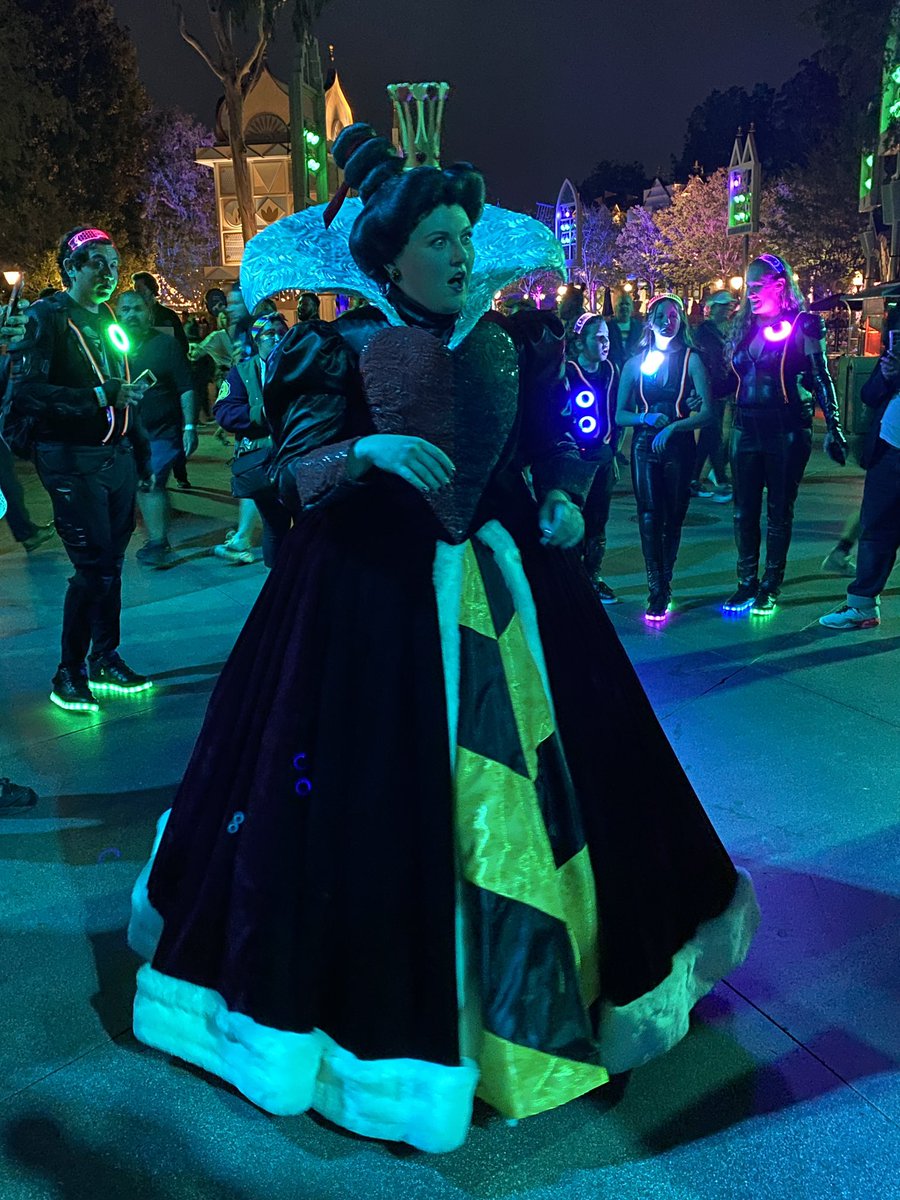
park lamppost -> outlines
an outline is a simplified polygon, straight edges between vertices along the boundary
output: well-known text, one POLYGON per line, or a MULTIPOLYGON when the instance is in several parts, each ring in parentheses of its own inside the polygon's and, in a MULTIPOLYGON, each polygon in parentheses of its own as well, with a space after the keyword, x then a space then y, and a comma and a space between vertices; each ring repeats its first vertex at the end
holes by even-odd
POLYGON ((14 270, 4 270, 3 273, 4 280, 11 289, 15 287, 21 280, 21 272, 14 270))

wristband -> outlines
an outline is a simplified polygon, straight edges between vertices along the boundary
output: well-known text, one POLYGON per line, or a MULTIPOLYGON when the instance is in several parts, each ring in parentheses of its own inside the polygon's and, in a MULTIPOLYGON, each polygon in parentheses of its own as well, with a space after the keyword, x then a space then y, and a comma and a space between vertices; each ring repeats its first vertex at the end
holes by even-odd
POLYGON ((641 423, 642 425, 646 425, 647 423, 646 419, 647 415, 647 413, 645 412, 641 414, 641 423))
POLYGON ((99 407, 105 408, 109 406, 109 402, 102 386, 98 386, 93 389, 98 402, 99 407))
POLYGON ((197 427, 193 424, 186 424, 183 428, 183 432, 194 431, 197 427))

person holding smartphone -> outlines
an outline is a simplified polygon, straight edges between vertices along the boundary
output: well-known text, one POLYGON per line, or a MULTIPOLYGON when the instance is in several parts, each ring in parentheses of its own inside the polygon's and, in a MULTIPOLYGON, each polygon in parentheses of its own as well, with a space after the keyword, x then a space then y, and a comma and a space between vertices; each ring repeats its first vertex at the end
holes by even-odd
POLYGON ((122 568, 125 551, 135 527, 135 498, 138 481, 148 488, 153 482, 149 444, 136 407, 145 387, 132 381, 127 340, 108 304, 118 282, 119 257, 112 239, 102 229, 80 226, 65 234, 59 244, 57 261, 65 290, 29 307, 25 337, 16 353, 11 405, 18 422, 20 440, 30 443, 40 479, 51 497, 56 528, 74 568, 64 600, 60 659, 50 699, 65 710, 97 711, 96 692, 129 693, 152 686, 149 680, 133 671, 119 655, 122 568))
POLYGON ((170 473, 196 451, 198 445, 196 401, 192 376, 185 352, 174 338, 154 327, 153 309, 142 292, 136 290, 122 292, 117 299, 116 313, 132 344, 130 360, 136 383, 147 382, 139 404, 141 419, 150 441, 152 470, 155 480, 153 487, 138 492, 138 503, 147 533, 147 540, 135 556, 142 565, 158 568, 169 566, 176 560, 168 540, 171 509, 165 488, 170 473))

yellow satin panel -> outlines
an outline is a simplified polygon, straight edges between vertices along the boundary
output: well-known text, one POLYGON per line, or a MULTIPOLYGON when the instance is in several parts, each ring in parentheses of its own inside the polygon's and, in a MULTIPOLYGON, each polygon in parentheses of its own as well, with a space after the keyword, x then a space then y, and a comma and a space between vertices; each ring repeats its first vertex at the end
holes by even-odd
POLYGON ((557 874, 562 900, 562 908, 569 933, 575 947, 579 970, 583 1003, 588 1007, 599 997, 600 989, 598 954, 599 926, 597 913, 595 883, 588 849, 586 845, 582 850, 559 868, 557 874))
MULTIPOLYGON (((562 921, 567 928, 579 975, 581 999, 587 1008, 599 996, 598 924, 593 876, 586 846, 561 867, 556 866, 535 786, 538 769, 537 747, 554 732, 554 720, 540 676, 516 613, 498 640, 477 559, 470 545, 466 545, 460 623, 497 642, 529 778, 500 763, 458 746, 455 779, 456 823, 463 877, 478 887, 526 904, 562 921)), ((505 1040, 484 1031, 479 1095, 508 1117, 523 1117, 554 1108, 608 1081, 604 1068, 552 1056, 505 1040)))
POLYGON ((496 635, 494 624, 477 561, 471 542, 467 542, 465 547, 463 583, 460 608, 460 623, 495 641, 496 635))
POLYGON ((480 1056, 481 1077, 476 1094, 505 1116, 516 1119, 527 1117, 558 1107, 608 1082, 609 1076, 605 1068, 554 1057, 534 1049, 516 1045, 485 1031, 480 1056))

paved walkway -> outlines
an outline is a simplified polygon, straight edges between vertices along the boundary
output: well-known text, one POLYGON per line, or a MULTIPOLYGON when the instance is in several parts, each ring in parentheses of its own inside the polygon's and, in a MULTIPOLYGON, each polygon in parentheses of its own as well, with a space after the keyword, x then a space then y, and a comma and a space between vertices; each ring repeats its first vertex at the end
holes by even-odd
MULTIPOLYGON (((634 1073, 623 1092, 601 1092, 512 1128, 483 1108, 464 1149, 437 1158, 348 1136, 312 1116, 275 1120, 196 1071, 136 1044, 129 1030, 135 961, 124 941, 131 885, 148 852, 155 818, 167 805, 188 757, 213 681, 265 576, 261 563, 234 568, 207 553, 234 520, 223 450, 207 433, 191 470, 196 492, 178 495, 172 541, 183 560, 170 571, 142 571, 130 553, 125 574, 124 653, 159 682, 152 694, 110 704, 97 716, 64 715, 48 703, 67 562, 57 543, 26 558, 0 522, 0 772, 38 789, 39 806, 22 817, 0 819, 0 1197, 5 1200, 345 1200, 512 1200, 722 1200, 900 1198, 900 588, 887 591, 879 630, 830 634, 815 619, 841 599, 846 582, 820 574, 819 564, 861 492, 861 472, 834 468, 817 450, 799 501, 789 583, 776 615, 769 620, 724 619, 716 606, 734 585, 729 507, 694 501, 678 566, 676 611, 663 631, 641 621, 643 589, 632 498, 624 485, 614 498, 607 577, 623 599, 610 613, 670 737, 727 846, 756 879, 765 921, 746 965, 698 1006, 691 1034, 665 1058, 634 1073)), ((31 477, 27 491, 36 519, 49 519, 47 499, 31 477)))

